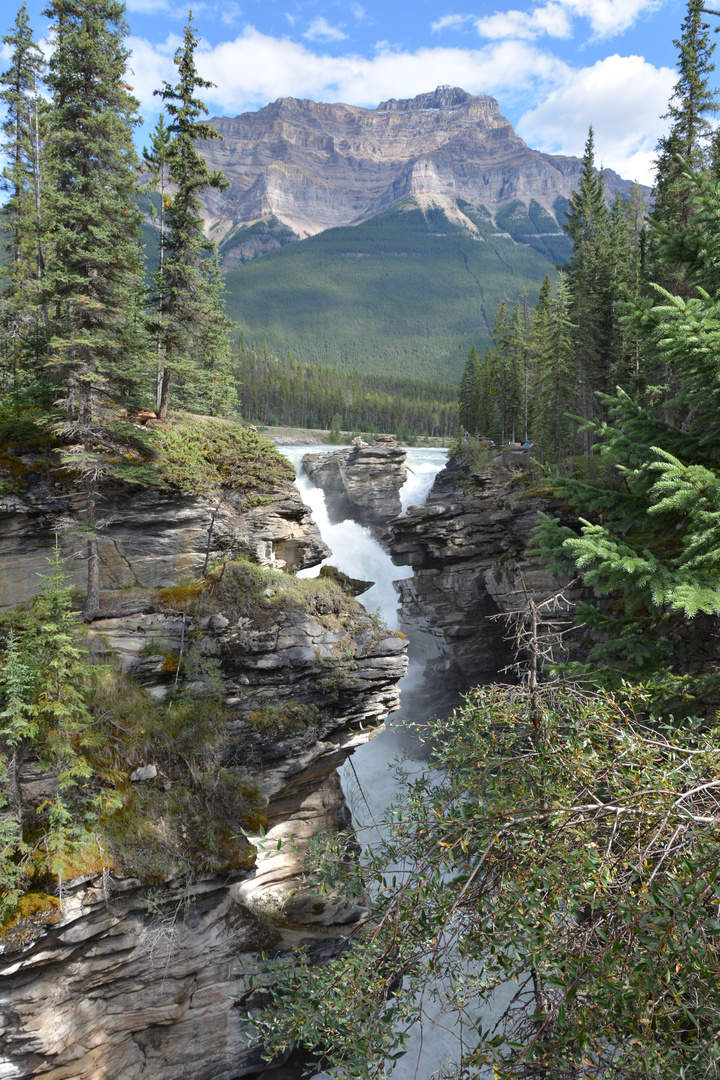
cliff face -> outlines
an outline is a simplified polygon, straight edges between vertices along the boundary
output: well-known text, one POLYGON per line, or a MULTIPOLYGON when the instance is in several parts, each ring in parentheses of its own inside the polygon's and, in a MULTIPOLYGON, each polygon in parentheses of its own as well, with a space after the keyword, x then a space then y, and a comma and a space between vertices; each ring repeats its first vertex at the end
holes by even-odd
MULTIPOLYGON (((224 137, 201 146, 211 168, 222 170, 231 184, 228 191, 208 194, 204 212, 217 240, 247 222, 275 220, 272 236, 256 230, 232 247, 235 262, 285 243, 294 235, 300 237, 364 220, 411 196, 453 208, 453 215, 463 217, 456 200, 487 208, 491 215, 516 199, 528 206, 533 199, 554 218, 556 198, 567 198, 580 179, 581 161, 577 158, 544 154, 529 148, 500 113, 497 100, 485 95, 472 95, 457 87, 443 87, 409 100, 388 100, 374 109, 283 98, 253 113, 210 121, 224 137)), ((604 174, 610 195, 630 187, 610 170, 604 174)))
MULTIPOLYGON (((229 490, 221 503, 166 489, 133 494, 107 490, 103 504, 103 608, 110 613, 88 627, 88 647, 114 694, 95 707, 96 731, 107 729, 107 747, 123 804, 63 883, 59 902, 46 878, 32 886, 0 937, 0 1078, 71 1077, 76 1080, 222 1080, 263 1074, 267 1068, 245 1016, 253 1001, 241 999, 260 964, 259 952, 337 936, 368 913, 355 897, 322 898, 309 894, 299 874, 305 841, 320 827, 333 831, 351 824, 336 771, 354 747, 372 738, 384 716, 398 707, 397 681, 405 673, 407 640, 378 627, 350 595, 358 584, 331 577, 303 580, 278 571, 319 562, 328 552, 293 486, 280 482, 259 506, 245 507, 229 490), (247 789, 251 810, 230 821, 229 810, 247 789), (208 554, 225 562, 205 579, 196 580, 208 554), (293 845, 278 851, 277 840, 292 836, 293 845), (180 574, 197 581, 177 587, 180 574)), ((37 470, 22 490, 3 500, 4 605, 22 603, 35 593, 59 524, 66 552, 84 549, 71 528, 84 509, 71 491, 50 488, 37 470)), ((27 816, 56 790, 56 774, 29 752, 16 778, 27 816)))
POLYGON ((371 445, 359 444, 348 448, 325 453, 305 455, 302 460, 302 468, 316 486, 322 489, 325 494, 329 517, 333 523, 349 519, 369 528, 378 535, 382 535, 389 521, 399 513, 401 506, 400 491, 407 477, 405 462, 406 451, 389 436, 383 436, 371 445))
POLYGON ((511 469, 496 461, 470 474, 461 458, 454 460, 440 472, 424 506, 410 507, 406 515, 390 523, 387 544, 396 565, 412 565, 415 577, 397 582, 401 600, 401 624, 418 654, 425 657, 427 678, 440 675, 447 689, 463 692, 471 686, 494 679, 512 659, 505 621, 491 616, 522 610, 530 597, 538 604, 568 583, 549 572, 532 550, 538 511, 564 516, 559 502, 514 485, 511 469))
MULTIPOLYGON (((175 491, 152 489, 136 493, 106 491, 101 504, 100 553, 103 589, 162 587, 172 585, 183 575, 197 575, 216 559, 244 555, 264 566, 291 570, 316 565, 330 553, 292 483, 278 487, 269 503, 247 510, 231 492, 221 503, 175 491)), ((4 570, 0 579, 0 607, 15 606, 38 594, 39 576, 47 571, 47 556, 58 535, 72 580, 81 587, 86 573, 81 538, 72 532, 72 521, 83 512, 82 494, 57 493, 43 480, 28 485, 22 492, 0 499, 0 558, 4 570)))

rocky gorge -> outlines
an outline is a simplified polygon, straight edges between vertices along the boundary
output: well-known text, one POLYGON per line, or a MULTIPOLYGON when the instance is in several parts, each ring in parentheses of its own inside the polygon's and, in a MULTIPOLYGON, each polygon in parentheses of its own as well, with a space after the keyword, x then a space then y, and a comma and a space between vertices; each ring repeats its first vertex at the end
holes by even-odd
MULTIPOLYGON (((367 615, 352 595, 364 586, 331 572, 305 582, 286 572, 318 564, 329 552, 288 476, 256 498, 240 497, 229 484, 212 500, 168 486, 138 491, 112 485, 103 495, 102 612, 88 628, 86 642, 96 675, 97 714, 122 756, 115 782, 125 807, 82 851, 54 894, 45 871, 38 870, 14 917, 4 924, 0 963, 1 1077, 144 1078, 186 1078, 189 1061, 198 1080, 262 1075, 267 1067, 247 1018, 249 979, 261 965, 260 952, 331 940, 368 915, 361 897, 318 898, 301 881, 302 845, 321 827, 333 832, 350 823, 336 768, 398 705, 398 681, 406 670, 407 641, 367 615), (292 836, 292 846, 278 850, 278 840, 292 836)), ((47 474, 28 461, 23 480, 0 503, 5 562, 2 599, 9 618, 28 618, 56 534, 78 582, 84 542, 71 527, 83 514, 82 501, 69 484, 48 485, 47 474)), ((26 815, 53 794, 56 774, 28 753, 17 776, 26 815)))
MULTIPOLYGON (((472 466, 461 454, 440 471, 425 502, 400 514, 400 492, 407 474, 406 450, 388 439, 303 457, 303 470, 325 493, 330 518, 364 522, 400 566, 412 566, 415 576, 397 582, 402 633, 390 632, 353 599, 368 585, 325 566, 316 579, 301 576, 328 556, 328 548, 289 477, 275 480, 259 502, 225 486, 214 499, 171 488, 106 491, 103 507, 103 612, 87 629, 89 653, 126 704, 112 715, 122 734, 125 812, 134 824, 115 823, 92 852, 85 851, 56 899, 34 884, 16 918, 5 926, 0 960, 1 1078, 44 1076, 85 1080, 181 1080, 190 1060, 198 1080, 299 1075, 297 1062, 264 1061, 247 1011, 264 1003, 251 993, 251 980, 262 968, 261 953, 284 953, 304 942, 321 951, 369 916, 366 897, 316 895, 302 878, 303 851, 318 828, 333 833, 351 824, 337 769, 399 705, 398 683, 407 668, 407 648, 423 662, 422 707, 441 709, 471 685, 494 678, 509 660, 503 616, 568 584, 548 573, 533 550, 532 534, 539 510, 563 513, 544 490, 529 485, 523 461, 493 460, 472 466)), ((27 610, 52 538, 83 507, 72 491, 53 487, 31 468, 28 482, 0 502, 7 559, 2 602, 27 610)), ((19 775, 25 804, 36 805, 53 790, 54 775, 30 756, 19 775)), ((65 528, 61 540, 67 555, 82 551, 82 540, 65 528)))

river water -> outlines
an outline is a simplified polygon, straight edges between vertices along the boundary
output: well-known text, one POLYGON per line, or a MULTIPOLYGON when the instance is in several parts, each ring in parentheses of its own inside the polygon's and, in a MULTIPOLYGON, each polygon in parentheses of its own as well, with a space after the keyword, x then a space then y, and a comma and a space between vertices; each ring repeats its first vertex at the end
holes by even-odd
MULTIPOLYGON (((388 719, 382 732, 355 751, 340 771, 346 799, 351 809, 361 843, 372 843, 374 830, 382 827, 383 809, 398 798, 399 786, 393 764, 402 754, 410 757, 404 766, 405 772, 422 768, 422 749, 404 726, 420 717, 417 697, 413 701, 413 690, 421 681, 422 663, 411 656, 408 674, 400 682, 402 708, 388 719)), ((323 494, 301 470, 300 461, 305 454, 318 452, 319 448, 304 446, 280 446, 279 450, 296 465, 296 483, 304 502, 310 507, 323 539, 333 553, 326 561, 352 577, 375 582, 374 586, 358 599, 369 612, 378 611, 388 628, 398 629, 398 597, 392 582, 412 575, 411 567, 395 567, 389 556, 366 529, 349 520, 336 524, 330 524, 323 494)), ((421 1027, 417 1024, 406 1044, 407 1054, 397 1064, 392 1074, 395 1080, 427 1080, 450 1060, 459 1058, 459 1028, 453 1016, 429 1015, 421 1027)), ((436 475, 446 462, 446 450, 434 448, 407 448, 408 479, 401 491, 402 509, 425 502, 436 475)), ((317 576, 321 567, 314 567, 298 576, 317 576)), ((323 1073, 313 1080, 326 1080, 323 1073)))

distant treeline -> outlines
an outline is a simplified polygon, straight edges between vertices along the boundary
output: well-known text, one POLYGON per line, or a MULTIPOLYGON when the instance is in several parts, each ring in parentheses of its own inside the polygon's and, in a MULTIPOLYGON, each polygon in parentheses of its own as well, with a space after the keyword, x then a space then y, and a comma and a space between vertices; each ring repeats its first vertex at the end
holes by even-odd
POLYGON ((248 347, 241 341, 237 348, 237 372, 243 416, 250 421, 274 425, 370 432, 391 432, 403 438, 414 435, 454 436, 458 428, 458 387, 448 383, 433 383, 417 379, 355 374, 303 362, 289 356, 280 359, 270 354, 264 344, 248 347))

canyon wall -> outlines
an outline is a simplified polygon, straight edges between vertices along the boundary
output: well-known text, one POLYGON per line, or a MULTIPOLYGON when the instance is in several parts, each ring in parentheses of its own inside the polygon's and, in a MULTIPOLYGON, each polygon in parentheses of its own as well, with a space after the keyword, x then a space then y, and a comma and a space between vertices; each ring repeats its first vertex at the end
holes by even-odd
MULTIPOLYGON (((518 472, 518 467, 528 463, 526 454, 520 453, 517 462, 494 460, 472 472, 461 454, 439 473, 425 505, 410 507, 407 514, 392 521, 385 539, 395 564, 413 566, 414 577, 396 582, 401 601, 401 626, 411 640, 414 655, 423 657, 429 685, 441 684, 449 691, 464 692, 472 686, 495 679, 513 660, 507 621, 500 616, 524 610, 529 599, 539 603, 569 583, 551 572, 536 553, 533 535, 540 511, 571 521, 562 505, 545 490, 534 488, 518 472)), ((572 603, 581 596, 576 588, 569 595, 572 603)), ((569 622, 570 610, 565 607, 564 617, 569 622)))
MULTIPOLYGON (((283 571, 316 564, 328 554, 306 507, 289 481, 255 507, 245 507, 229 492, 221 502, 167 490, 106 490, 102 505, 102 614, 88 627, 87 644, 93 662, 105 664, 140 710, 155 708, 171 719, 175 701, 212 699, 224 718, 188 760, 186 746, 193 733, 179 730, 176 744, 133 743, 120 762, 120 788, 139 809, 138 832, 160 855, 157 870, 141 839, 126 846, 112 838, 62 883, 60 898, 29 891, 0 938, 0 1079, 44 1076, 54 1080, 225 1080, 259 1076, 283 1062, 265 1063, 247 1013, 263 999, 249 995, 249 978, 262 967, 261 952, 283 952, 301 944, 328 945, 369 914, 361 897, 319 897, 308 891, 300 872, 306 842, 320 827, 334 832, 351 824, 336 770, 354 748, 373 737, 384 716, 399 706, 398 680, 405 673, 407 641, 370 618, 351 595, 359 585, 335 574, 304 582, 283 571), (220 832, 209 813, 206 836, 196 807, 213 802, 219 784, 251 786, 257 810, 220 832), (161 869, 180 846, 185 853, 182 874, 161 869), (191 680, 182 664, 192 651, 199 671, 191 680), (207 559, 224 561, 205 579, 200 576, 207 559)), ((51 487, 40 477, 0 502, 4 567, 2 603, 26 605, 39 588, 57 532, 79 585, 83 577, 83 540, 72 529, 83 513, 83 502, 70 491, 51 487)), ((54 793, 55 773, 30 756, 18 777, 27 814, 54 793)), ((122 757, 125 735, 112 728, 122 757)), ((283 1076, 301 1075, 296 1063, 283 1076)))

